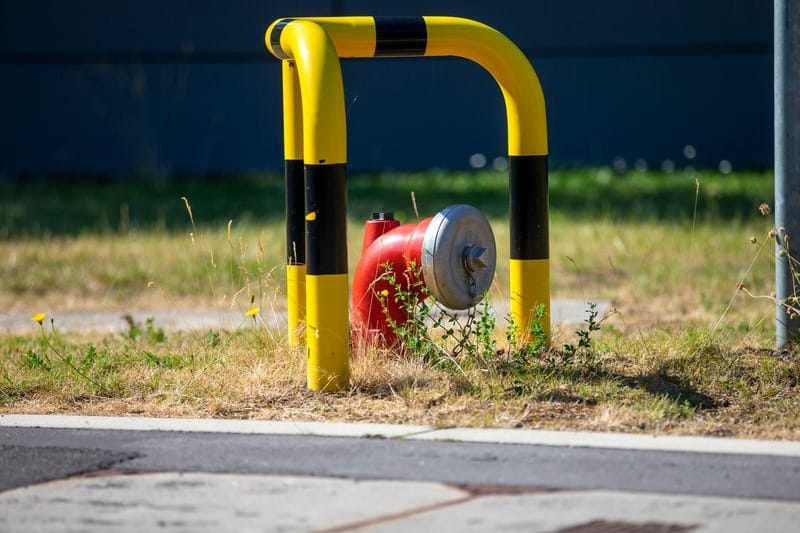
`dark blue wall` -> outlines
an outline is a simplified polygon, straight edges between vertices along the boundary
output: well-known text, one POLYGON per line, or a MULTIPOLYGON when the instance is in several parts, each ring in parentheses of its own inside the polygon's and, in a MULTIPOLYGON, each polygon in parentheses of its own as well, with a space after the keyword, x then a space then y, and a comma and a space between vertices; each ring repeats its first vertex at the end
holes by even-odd
MULTIPOLYGON (((682 150, 687 143, 697 148, 696 166, 715 166, 724 158, 736 167, 772 165, 772 3, 756 0, 657 1, 631 0, 450 1, 381 2, 329 0, 306 0, 295 2, 144 0, 133 2, 33 0, 1 0, 0 11, 0 175, 89 173, 118 175, 257 171, 282 167, 280 67, 263 48, 263 31, 273 19, 284 16, 344 14, 406 15, 447 14, 478 19, 504 32, 525 51, 539 74, 547 101, 552 162, 558 165, 609 164, 614 157, 643 158, 656 167, 666 158, 684 165, 682 150)), ((479 67, 459 58, 345 60, 344 71, 348 118, 350 166, 355 169, 465 167, 471 153, 481 152, 492 158, 505 152, 505 117, 501 97, 492 79, 479 67)))

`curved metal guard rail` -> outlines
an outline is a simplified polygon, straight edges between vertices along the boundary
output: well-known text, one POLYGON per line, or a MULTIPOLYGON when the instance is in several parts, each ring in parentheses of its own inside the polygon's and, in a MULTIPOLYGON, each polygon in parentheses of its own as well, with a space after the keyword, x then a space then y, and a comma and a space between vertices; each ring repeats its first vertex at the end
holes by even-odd
MULTIPOLYGON (((312 74, 315 48, 301 41, 318 32, 295 29, 315 25, 326 34, 338 58, 394 57, 399 56, 456 56, 472 60, 486 69, 498 83, 504 98, 507 114, 509 169, 510 241, 510 291, 512 319, 522 333, 527 331, 533 318, 534 309, 540 305, 545 307, 545 329, 549 337, 550 305, 546 109, 541 86, 534 70, 525 56, 508 38, 490 27, 469 19, 433 16, 417 17, 322 17, 276 20, 266 31, 265 39, 268 50, 284 62, 284 128, 286 148, 288 192, 290 173, 296 181, 297 170, 289 170, 290 162, 299 158, 297 120, 302 119, 306 179, 317 171, 308 167, 315 164, 317 147, 308 144, 345 127, 341 81, 330 74, 312 74), (327 100, 337 99, 335 113, 321 109, 320 92, 326 93, 327 89, 309 87, 313 77, 337 87, 327 100), (292 75, 291 65, 295 62, 297 67, 302 102, 298 102, 292 75), (292 94, 287 100, 287 86, 292 94)), ((310 284, 307 288, 309 360, 315 356, 309 339, 320 330, 312 324, 312 308, 316 306, 318 313, 321 295, 310 284)), ((299 311, 299 302, 293 302, 291 294, 301 294, 299 268, 296 275, 289 279, 289 306, 299 311)), ((318 250, 309 225, 307 261, 324 251, 318 250)), ((287 246, 301 247, 296 232, 290 241, 287 221, 287 246)), ((290 320, 290 340, 296 341, 291 332, 296 331, 299 323, 290 320)), ((337 241, 339 252, 346 251, 346 240, 337 241)), ((303 208, 287 205, 287 214, 303 208)), ((307 192, 308 211, 313 211, 307 192)), ((290 316, 300 314, 290 309, 290 316)))

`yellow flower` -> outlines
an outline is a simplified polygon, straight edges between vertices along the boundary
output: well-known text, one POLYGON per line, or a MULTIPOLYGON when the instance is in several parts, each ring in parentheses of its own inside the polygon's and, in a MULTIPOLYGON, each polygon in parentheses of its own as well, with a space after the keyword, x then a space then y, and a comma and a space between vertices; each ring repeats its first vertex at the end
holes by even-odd
POLYGON ((260 312, 260 308, 258 307, 252 307, 244 314, 249 317, 254 317, 260 312))
POLYGON ((383 289, 385 290, 380 291, 381 296, 386 297, 388 296, 389 292, 387 289, 383 289))
POLYGON ((41 326, 46 316, 46 313, 39 312, 41 313, 34 314, 31 318, 31 320, 40 324, 41 326))

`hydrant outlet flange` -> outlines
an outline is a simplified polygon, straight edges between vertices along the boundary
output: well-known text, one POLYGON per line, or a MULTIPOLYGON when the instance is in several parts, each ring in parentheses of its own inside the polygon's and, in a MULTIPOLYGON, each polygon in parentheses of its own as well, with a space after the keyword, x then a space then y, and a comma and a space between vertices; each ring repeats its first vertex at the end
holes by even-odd
POLYGON ((422 254, 422 271, 425 282, 431 294, 446 307, 459 310, 466 309, 478 303, 492 284, 496 265, 496 247, 494 235, 488 221, 478 209, 464 204, 457 204, 446 208, 433 217, 424 235, 422 254))

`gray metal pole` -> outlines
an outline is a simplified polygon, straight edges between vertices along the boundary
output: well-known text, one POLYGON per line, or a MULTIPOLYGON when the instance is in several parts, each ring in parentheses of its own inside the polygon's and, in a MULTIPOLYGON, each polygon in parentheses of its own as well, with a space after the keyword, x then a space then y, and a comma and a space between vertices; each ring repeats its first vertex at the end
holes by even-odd
MULTIPOLYGON (((789 298, 800 295, 800 268, 792 267, 793 260, 800 260, 800 182, 800 0, 774 0, 774 68, 775 84, 774 88, 775 182, 776 268, 776 296, 778 303, 787 302, 796 307, 800 306, 789 298), (788 254, 782 251, 788 247, 788 254)), ((800 340, 800 316, 790 317, 793 313, 780 304, 776 310, 776 336, 777 346, 780 350, 793 342, 800 340)))

